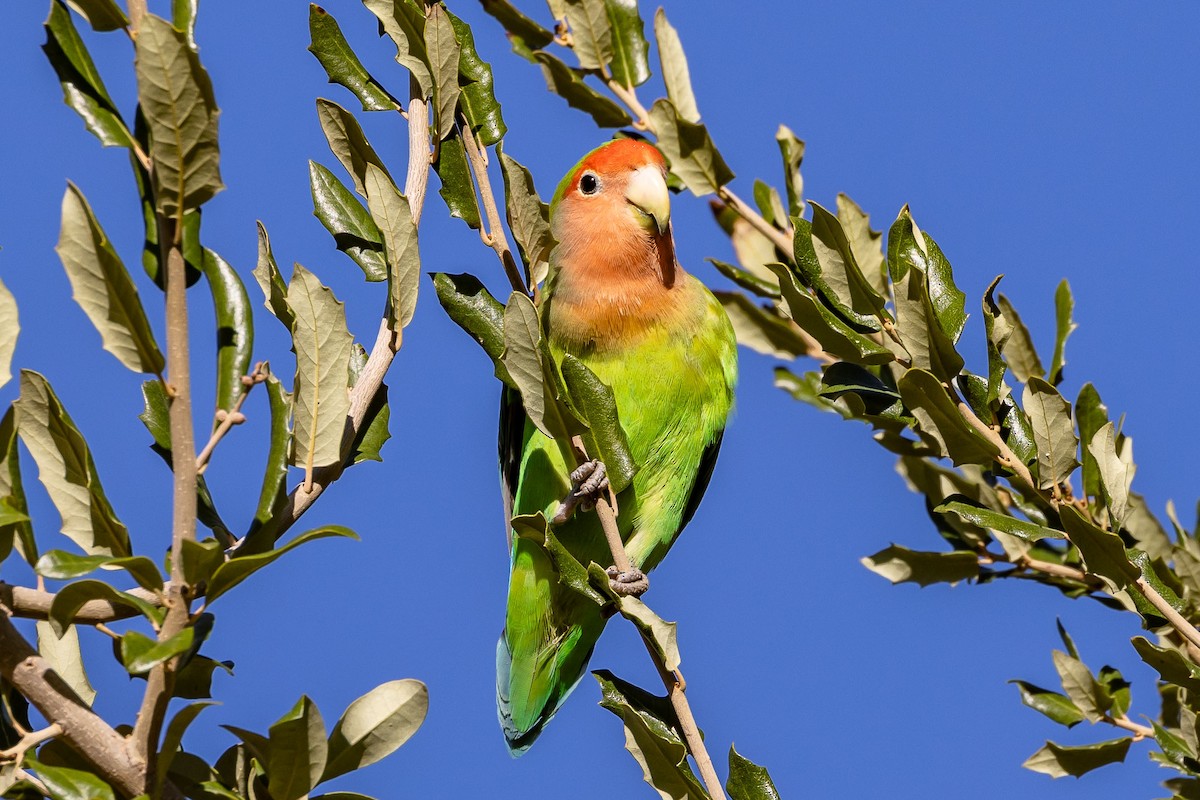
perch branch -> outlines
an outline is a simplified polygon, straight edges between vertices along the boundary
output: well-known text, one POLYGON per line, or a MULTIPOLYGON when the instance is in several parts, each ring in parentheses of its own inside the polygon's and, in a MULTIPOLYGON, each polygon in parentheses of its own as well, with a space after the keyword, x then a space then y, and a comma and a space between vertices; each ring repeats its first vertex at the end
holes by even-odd
POLYGON ((514 291, 529 294, 529 289, 517 265, 501 221, 495 196, 488 176, 486 150, 473 135, 468 124, 461 124, 460 129, 466 151, 487 221, 487 231, 481 227, 480 236, 484 243, 493 249, 499 257, 514 291))
MULTIPOLYGON (((0 604, 8 609, 13 617, 43 620, 48 619, 49 611, 56 595, 47 591, 23 587, 0 582, 0 604)), ((138 616, 139 612, 134 608, 104 600, 91 600, 82 605, 72 620, 73 623, 95 625, 138 616)), ((133 588, 126 592, 147 602, 157 605, 162 602, 156 593, 140 588, 133 588)), ((168 582, 164 589, 168 593, 172 585, 168 582)))

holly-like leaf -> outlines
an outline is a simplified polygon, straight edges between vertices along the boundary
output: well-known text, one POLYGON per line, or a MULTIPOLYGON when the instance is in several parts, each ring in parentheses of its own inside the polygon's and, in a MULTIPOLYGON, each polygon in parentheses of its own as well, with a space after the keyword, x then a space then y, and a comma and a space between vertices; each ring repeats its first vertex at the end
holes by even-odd
POLYGON ((731 800, 779 800, 780 796, 766 769, 741 756, 731 744, 729 755, 729 775, 726 785, 731 800))
POLYGON ((1042 773, 1055 778, 1067 776, 1078 777, 1105 765, 1124 761, 1132 740, 1131 738, 1122 738, 1090 745, 1078 746, 1063 746, 1049 741, 1026 760, 1022 766, 1032 771, 1042 773))
POLYGON ((387 263, 383 251, 382 235, 368 211, 341 182, 336 176, 322 165, 309 160, 310 187, 314 208, 314 214, 331 234, 338 249, 348 255, 363 271, 367 281, 384 281, 387 277, 387 263))
POLYGON ((980 572, 977 557, 973 552, 929 552, 913 551, 898 545, 893 545, 860 561, 864 566, 894 583, 913 582, 925 586, 941 582, 955 583, 961 580, 977 577, 980 572))
POLYGON ((310 4, 309 19, 310 43, 308 50, 313 53, 327 73, 330 82, 344 86, 358 98, 364 111, 399 110, 400 105, 368 72, 346 40, 335 18, 324 9, 314 4, 310 4))
POLYGON ((842 319, 824 304, 800 287, 795 275, 785 264, 773 263, 768 265, 778 279, 783 298, 791 318, 805 331, 818 341, 823 349, 831 354, 855 363, 871 365, 891 362, 896 358, 887 348, 854 330, 842 319))
POLYGON ((550 43, 553 39, 553 34, 533 20, 528 17, 506 0, 482 0, 481 4, 484 11, 491 15, 501 23, 511 36, 517 37, 525 48, 533 50, 539 49, 550 43))
POLYGON ((606 96, 597 91, 585 82, 580 74, 552 55, 543 51, 537 51, 531 54, 532 60, 541 65, 548 89, 566 100, 568 105, 591 115, 596 125, 603 127, 617 128, 630 125, 633 121, 624 109, 606 96))
POLYGON ((990 464, 999 452, 999 446, 967 422, 941 382, 930 372, 920 369, 910 369, 901 376, 897 385, 905 404, 916 418, 922 432, 938 441, 955 464, 990 464))
POLYGON ((1014 684, 1019 688, 1023 704, 1041 713, 1052 720, 1069 728, 1084 720, 1084 713, 1067 696, 1037 686, 1021 680, 1008 681, 1014 684))
POLYGON ((949 514, 978 526, 1012 535, 1027 541, 1036 542, 1045 539, 1060 539, 1065 538, 1062 532, 986 508, 958 501, 948 501, 933 509, 936 513, 949 514))

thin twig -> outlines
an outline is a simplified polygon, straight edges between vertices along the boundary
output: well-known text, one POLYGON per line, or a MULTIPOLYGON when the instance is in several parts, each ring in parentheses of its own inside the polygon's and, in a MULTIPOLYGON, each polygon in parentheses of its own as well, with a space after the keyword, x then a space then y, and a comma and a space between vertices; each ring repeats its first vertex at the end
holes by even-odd
POLYGON ((720 187, 717 193, 719 198, 731 207, 744 219, 784 254, 789 262, 794 262, 793 239, 785 232, 767 222, 762 216, 737 195, 727 185, 720 187))
POLYGON ((240 410, 254 386, 266 380, 267 376, 263 369, 263 362, 258 362, 251 374, 243 377, 239 394, 231 409, 227 410, 219 409, 217 413, 219 423, 210 438, 196 458, 196 466, 197 474, 203 474, 207 467, 213 451, 217 445, 233 426, 245 422, 245 417, 240 410))
POLYGON ((481 226, 480 237, 486 245, 492 248, 500 259, 513 290, 529 295, 529 290, 515 260, 500 217, 495 196, 493 192, 487 170, 486 150, 481 146, 472 133, 469 125, 459 125, 466 151, 487 221, 487 230, 481 226))
POLYGON ((19 764, 27 751, 41 743, 58 736, 62 733, 62 727, 56 723, 52 723, 47 727, 37 731, 25 733, 18 742, 11 747, 0 751, 0 761, 14 761, 19 764))
POLYGON ((1155 739, 1155 732, 1153 728, 1139 724, 1129 719, 1127 715, 1123 715, 1119 717, 1113 717, 1106 715, 1102 720, 1111 725, 1130 731, 1134 733, 1133 741, 1139 741, 1143 739, 1155 739))

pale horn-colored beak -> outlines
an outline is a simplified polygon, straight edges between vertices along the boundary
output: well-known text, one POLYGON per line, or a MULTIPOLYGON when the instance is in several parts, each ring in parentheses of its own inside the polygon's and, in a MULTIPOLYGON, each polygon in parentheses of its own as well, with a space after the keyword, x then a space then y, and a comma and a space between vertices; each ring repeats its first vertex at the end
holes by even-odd
POLYGON ((629 179, 625 193, 626 199, 646 218, 644 222, 648 228, 652 224, 659 234, 664 234, 668 229, 670 217, 670 196, 665 179, 660 169, 656 165, 647 164, 636 169, 629 179))

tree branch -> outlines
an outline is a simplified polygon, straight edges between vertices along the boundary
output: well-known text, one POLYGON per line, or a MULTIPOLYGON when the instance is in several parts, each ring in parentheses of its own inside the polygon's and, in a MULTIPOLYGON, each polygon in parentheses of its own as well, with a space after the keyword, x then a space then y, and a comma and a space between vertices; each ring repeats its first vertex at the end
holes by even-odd
MULTIPOLYGON (((0 606, 6 607, 14 617, 42 620, 48 619, 49 611, 56 595, 47 591, 11 585, 0 581, 0 606)), ((94 600, 84 603, 72 619, 73 623, 95 625, 138 616, 139 612, 132 607, 103 600, 94 600)), ((127 590, 127 594, 132 594, 149 603, 157 604, 161 601, 156 593, 138 587, 127 590)), ((168 583, 164 588, 168 592, 172 584, 168 583)))
POLYGON ((483 242, 494 250, 500 259, 513 290, 529 295, 530 291, 517 265, 501 221, 496 200, 487 171, 486 151, 473 136, 469 124, 460 124, 460 130, 468 158, 487 220, 487 231, 481 227, 480 236, 483 242))
POLYGON ((241 410, 247 397, 254 386, 266 380, 266 374, 263 370, 263 362, 258 362, 251 374, 242 377, 241 390, 232 408, 227 411, 218 408, 217 416, 219 423, 210 438, 196 458, 196 466, 197 474, 203 474, 207 467, 212 453, 217 445, 233 426, 245 422, 245 417, 241 410))

